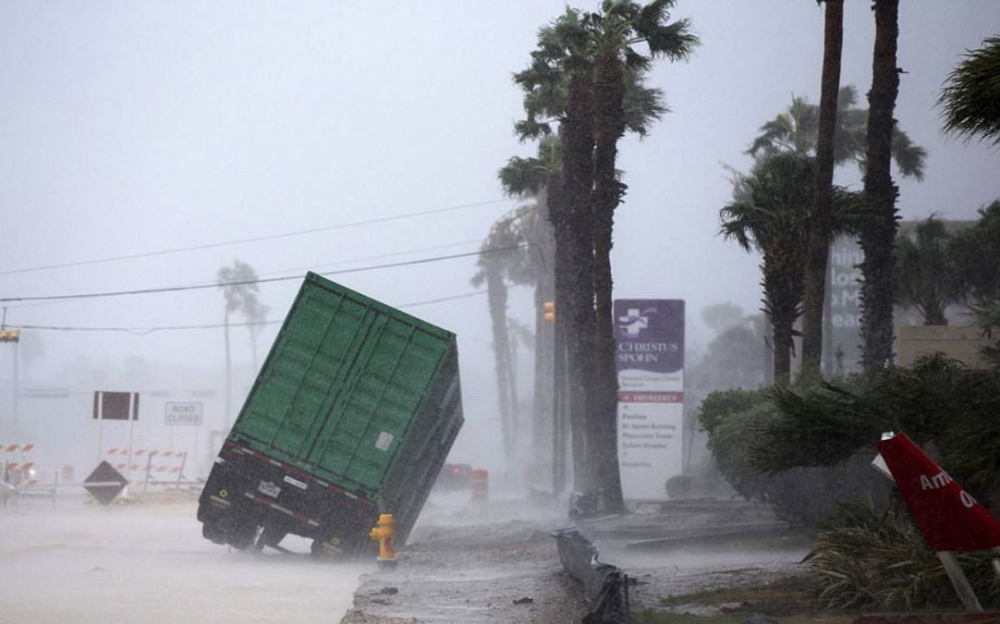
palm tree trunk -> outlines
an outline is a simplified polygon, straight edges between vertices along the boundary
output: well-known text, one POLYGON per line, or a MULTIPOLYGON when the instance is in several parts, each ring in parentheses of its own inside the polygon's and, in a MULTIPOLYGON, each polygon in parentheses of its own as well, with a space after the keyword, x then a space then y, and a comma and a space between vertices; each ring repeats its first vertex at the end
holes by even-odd
POLYGON ((486 278, 492 333, 495 370, 504 454, 509 466, 514 457, 514 424, 511 400, 510 351, 506 312, 507 298, 507 289, 496 263, 490 263, 486 268, 486 278))
POLYGON ((617 142, 625 130, 623 102, 624 96, 624 75, 622 65, 614 55, 605 55, 598 61, 594 83, 594 232, 593 237, 594 255, 595 331, 595 383, 593 389, 595 450, 594 454, 598 469, 597 481, 604 494, 605 512, 618 512, 624 509, 618 458, 617 425, 617 395, 616 342, 613 331, 612 305, 613 279, 610 258, 613 241, 614 213, 626 188, 616 177, 617 142))
POLYGON ((549 216, 548 195, 542 192, 538 205, 538 219, 533 230, 533 261, 537 269, 537 278, 535 286, 535 299, 536 317, 533 401, 532 448, 534 460, 540 464, 553 444, 549 435, 554 435, 552 407, 553 409, 552 387, 554 326, 545 320, 544 302, 554 301, 554 244, 549 216))
POLYGON ((774 384, 778 386, 786 386, 790 383, 791 361, 791 355, 793 344, 793 321, 782 319, 773 325, 774 359, 774 384))
POLYGON ((567 447, 567 436, 571 436, 574 474, 582 474, 584 451, 582 434, 574 436, 567 426, 571 421, 568 400, 568 372, 567 339, 569 323, 568 304, 573 276, 569 253, 569 218, 563 198, 563 180, 560 172, 551 172, 547 184, 548 217, 551 223, 555 247, 554 276, 554 300, 556 304, 555 333, 553 345, 552 402, 553 437, 553 492, 562 492, 566 486, 567 472, 565 463, 567 447))
POLYGON ((592 191, 593 187, 593 151, 591 78, 584 70, 571 74, 565 118, 561 125, 563 149, 564 197, 568 229, 567 235, 568 257, 573 276, 567 286, 564 310, 567 323, 567 342, 570 414, 574 448, 575 488, 580 492, 594 487, 597 466, 593 454, 594 437, 589 425, 595 421, 590 415, 595 406, 591 398, 594 375, 593 364, 594 352, 593 229, 592 191))
POLYGON ((823 342, 823 314, 828 254, 831 237, 831 213, 834 160, 834 139, 840 78, 843 32, 843 0, 826 0, 825 15, 824 51, 814 187, 806 265, 806 287, 803 311, 802 370, 803 377, 819 377, 823 342))
POLYGON ((897 190, 891 178, 891 146, 895 123, 893 116, 899 85, 897 62, 898 16, 899 0, 875 0, 876 36, 873 57, 873 81, 869 97, 869 112, 867 134, 867 154, 864 190, 866 197, 866 215, 861 230, 860 242, 865 256, 861 266, 864 277, 861 288, 863 353, 862 364, 865 372, 873 372, 892 360, 893 321, 892 314, 893 294, 892 270, 894 262, 894 244, 897 227, 896 201, 897 190))

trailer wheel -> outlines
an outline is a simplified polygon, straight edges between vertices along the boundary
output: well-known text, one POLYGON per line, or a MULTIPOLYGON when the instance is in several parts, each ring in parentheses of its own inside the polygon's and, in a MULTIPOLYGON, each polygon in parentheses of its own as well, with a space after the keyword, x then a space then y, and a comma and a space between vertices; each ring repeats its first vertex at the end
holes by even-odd
POLYGON ((258 531, 258 526, 252 525, 241 525, 234 527, 226 535, 227 541, 229 545, 238 550, 246 550, 254 545, 258 531))
POLYGON ((226 538, 225 534, 215 523, 205 522, 202 529, 203 537, 208 540, 216 544, 226 544, 226 538))

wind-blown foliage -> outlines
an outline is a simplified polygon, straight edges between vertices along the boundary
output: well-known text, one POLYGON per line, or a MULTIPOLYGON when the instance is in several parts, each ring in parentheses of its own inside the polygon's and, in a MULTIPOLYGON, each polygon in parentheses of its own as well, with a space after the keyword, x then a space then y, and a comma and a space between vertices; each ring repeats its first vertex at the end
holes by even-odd
MULTIPOLYGON (((720 211, 721 233, 725 238, 734 240, 747 251, 754 249, 762 253, 762 284, 764 291, 763 310, 773 326, 775 355, 774 370, 776 383, 788 383, 794 322, 800 316, 805 287, 804 265, 809 228, 809 210, 813 189, 814 162, 812 158, 795 152, 762 155, 749 175, 738 177, 734 189, 734 200, 720 211)), ((838 188, 835 192, 834 230, 838 232, 848 231, 852 225, 853 196, 838 188)))
MULTIPOLYGON (((812 574, 818 593, 818 600, 827 609, 857 611, 910 611, 920 608, 952 608, 961 606, 958 597, 938 557, 924 543, 918 530, 897 504, 883 512, 871 504, 847 504, 841 506, 840 515, 816 536, 813 550, 804 561, 812 574)), ((976 594, 986 606, 1000 604, 1000 587, 990 566, 991 553, 958 553, 960 564, 967 574, 976 594)))
MULTIPOLYGON (((514 82, 524 90, 525 119, 515 123, 515 133, 521 140, 534 139, 553 134, 553 126, 565 117, 568 95, 570 72, 574 69, 588 69, 594 61, 595 48, 591 35, 595 14, 583 13, 568 6, 563 15, 539 30, 538 47, 532 53, 532 60, 528 68, 514 75, 514 82)), ((647 87, 644 78, 645 68, 634 60, 624 73, 625 92, 623 105, 627 130, 642 136, 648 134, 651 125, 669 111, 661 89, 647 87)))
POLYGON ((1000 145, 1000 37, 993 37, 985 40, 979 49, 968 52, 965 58, 950 74, 939 101, 945 112, 945 131, 970 140, 977 137, 994 145, 1000 145))
POLYGON ((229 321, 231 313, 240 312, 244 316, 250 336, 254 365, 256 369, 256 339, 262 329, 269 308, 258 299, 259 289, 257 283, 258 277, 251 265, 235 259, 233 265, 220 268, 217 274, 217 284, 223 294, 225 302, 224 329, 227 383, 226 410, 227 425, 232 411, 232 390, 231 355, 229 337, 229 321))
MULTIPOLYGON (((804 97, 793 96, 788 108, 761 126, 747 153, 753 156, 765 155, 777 152, 793 152, 814 155, 818 138, 819 106, 811 103, 804 97)), ((857 89, 852 85, 844 85, 838 94, 837 122, 834 135, 834 160, 837 165, 854 162, 862 172, 865 168, 866 135, 869 110, 857 108, 857 89)), ((927 153, 924 148, 914 144, 906 133, 897 128, 893 134, 892 155, 902 176, 922 180, 927 153)))
MULTIPOLYGON (((675 0, 655 0, 644 6, 632 1, 603 1, 599 12, 583 12, 568 7, 560 17, 540 30, 530 66, 513 78, 524 91, 526 119, 515 124, 515 131, 522 140, 554 134, 553 125, 558 122, 562 156, 560 209, 551 213, 556 232, 557 256, 566 258, 576 280, 556 284, 562 320, 569 328, 567 338, 571 376, 571 418, 579 418, 579 412, 586 412, 584 451, 589 459, 578 467, 577 476, 583 488, 602 488, 609 512, 624 508, 618 475, 615 412, 617 389, 612 335, 610 250, 612 243, 613 213, 626 191, 615 165, 618 139, 628 130, 644 135, 651 123, 667 111, 660 90, 645 87, 643 77, 654 58, 685 59, 697 40, 690 32, 688 20, 667 21, 675 0)), ((574 456, 583 430, 574 423, 574 456)))
POLYGON ((744 498, 770 504, 781 519, 813 526, 828 520, 835 512, 838 501, 857 501, 869 498, 885 499, 887 481, 870 468, 870 457, 856 455, 843 465, 814 467, 798 467, 770 475, 753 466, 755 445, 761 433, 778 417, 776 406, 766 390, 731 390, 710 393, 700 405, 699 418, 709 437, 708 444, 720 472, 731 486, 744 498))
POLYGON ((865 386, 854 388, 827 383, 800 389, 774 388, 770 394, 778 408, 778 417, 762 429, 752 452, 752 465, 765 472, 778 472, 801 466, 830 466, 844 461, 861 451, 875 456, 874 444, 885 431, 903 431, 919 445, 939 455, 942 467, 983 503, 998 511, 1000 503, 1000 421, 996 412, 1000 404, 1000 373, 996 370, 972 370, 939 354, 921 358, 910 368, 889 367, 874 373, 865 386))
POLYGON ((509 461, 514 459, 518 435, 516 372, 513 362, 513 355, 509 329, 510 325, 506 311, 508 295, 507 281, 530 283, 535 279, 530 255, 523 246, 526 239, 526 229, 525 220, 534 212, 534 206, 522 206, 504 215, 495 222, 481 248, 485 252, 500 249, 507 249, 497 253, 486 253, 480 256, 478 262, 479 269, 470 282, 477 287, 486 284, 490 315, 502 437, 505 456, 509 461))

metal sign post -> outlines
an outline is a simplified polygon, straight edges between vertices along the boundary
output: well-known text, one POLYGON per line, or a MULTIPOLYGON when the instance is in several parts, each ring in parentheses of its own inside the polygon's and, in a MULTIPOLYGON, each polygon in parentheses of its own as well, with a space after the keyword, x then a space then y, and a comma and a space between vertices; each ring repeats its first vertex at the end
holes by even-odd
POLYGON ((129 434, 128 459, 128 465, 126 469, 126 473, 130 479, 131 477, 133 454, 134 425, 135 417, 135 407, 136 393, 129 393, 128 406, 129 434))
POLYGON ((100 463, 103 457, 103 393, 98 391, 95 395, 95 408, 97 413, 98 427, 98 447, 97 462, 100 463))
POLYGON ((983 612, 984 610, 964 572, 958 563, 957 558, 954 552, 940 552, 936 553, 944 568, 963 605, 968 611, 983 612))

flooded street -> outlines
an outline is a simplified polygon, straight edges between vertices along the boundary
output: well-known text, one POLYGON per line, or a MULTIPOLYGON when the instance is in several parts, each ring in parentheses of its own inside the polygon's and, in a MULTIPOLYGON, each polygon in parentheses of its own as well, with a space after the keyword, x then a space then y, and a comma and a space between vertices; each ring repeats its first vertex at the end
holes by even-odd
MULTIPOLYGON (((81 624, 112 622, 174 623, 280 622, 336 624, 350 606, 361 574, 375 565, 318 563, 307 556, 293 556, 270 552, 254 555, 231 551, 202 539, 194 501, 102 507, 84 504, 82 500, 60 500, 54 511, 50 501, 21 500, 17 506, 0 510, 0 622, 42 624, 70 622, 81 624)), ((307 553, 308 543, 289 540, 289 548, 307 553)))

